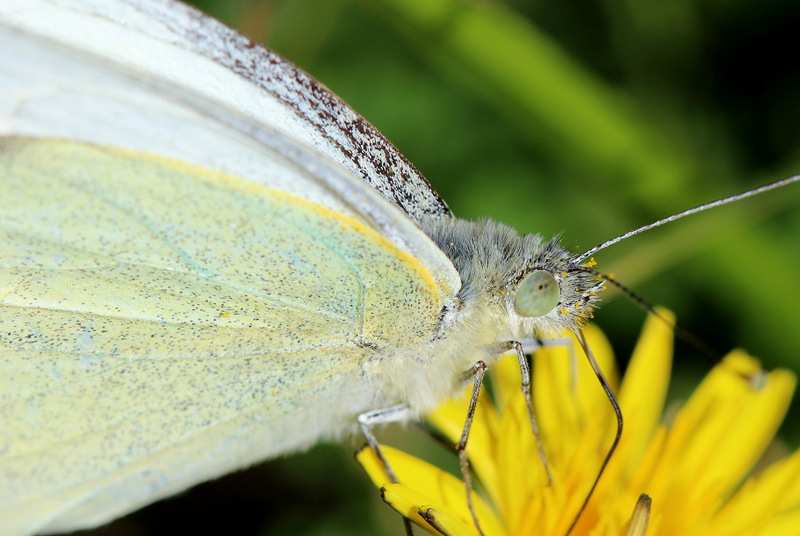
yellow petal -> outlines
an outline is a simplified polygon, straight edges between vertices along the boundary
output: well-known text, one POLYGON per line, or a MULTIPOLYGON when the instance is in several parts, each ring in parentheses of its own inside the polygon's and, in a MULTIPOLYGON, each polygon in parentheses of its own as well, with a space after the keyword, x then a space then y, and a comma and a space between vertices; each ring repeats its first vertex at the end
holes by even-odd
POLYGON ((513 353, 504 356, 490 367, 491 380, 495 390, 495 399, 497 408, 503 408, 507 406, 510 400, 518 399, 521 389, 521 373, 519 365, 518 357, 513 353))
MULTIPOLYGON (((496 437, 495 452, 495 462, 497 466, 497 476, 498 482, 496 494, 493 499, 508 527, 516 527, 526 508, 528 508, 532 497, 548 484, 547 476, 531 426, 529 411, 519 391, 515 398, 509 398, 506 406, 501 411, 500 431, 496 437)), ((548 466, 553 462, 547 460, 548 466)))
MULTIPOLYGON (((391 482, 391 479, 386 471, 385 467, 373 450, 370 447, 366 446, 356 453, 356 459, 365 470, 372 481, 379 488, 391 482)), ((382 450, 387 447, 381 446, 382 450)))
MULTIPOLYGON (((773 464, 762 473, 749 479, 725 505, 716 516, 712 526, 714 534, 720 536, 732 536, 752 530, 756 533, 759 529, 763 530, 771 523, 784 523, 790 515, 800 522, 800 451, 796 451, 793 455, 773 464)), ((799 525, 794 524, 791 533, 796 532, 799 525)))
POLYGON ((466 525, 448 514, 428 505, 423 505, 420 509, 420 514, 426 521, 429 525, 445 536, 479 536, 479 533, 473 524, 466 525))
MULTIPOLYGON (((419 515, 419 509, 423 506, 445 512, 464 525, 473 525, 472 517, 467 506, 465 485, 462 480, 430 464, 396 449, 382 445, 381 450, 387 461, 400 481, 400 484, 390 484, 378 458, 370 448, 366 447, 357 454, 357 458, 375 483, 386 490, 390 490, 394 508, 416 523, 426 523, 419 515)), ((485 536, 504 535, 506 531, 494 512, 478 494, 473 492, 472 497, 475 510, 484 532, 485 536)))
POLYGON ((659 509, 664 515, 662 529, 668 533, 683 533, 690 526, 695 528, 710 523, 713 514, 753 465, 773 436, 787 408, 794 385, 794 377, 786 371, 776 371, 766 376, 765 385, 759 387, 749 380, 760 370, 756 361, 741 352, 733 352, 707 376, 677 416, 669 432, 657 466, 645 488, 650 495, 660 499, 659 509))
POLYGON ((674 323, 674 316, 668 311, 659 308, 660 318, 652 315, 647 319, 626 371, 619 393, 619 401, 625 421, 622 439, 608 470, 606 482, 620 478, 629 479, 638 466, 646 452, 661 418, 669 382, 672 363, 673 341, 673 327, 664 320, 674 323))
POLYGON ((760 371, 757 362, 742 352, 736 351, 728 355, 720 366, 715 367, 698 389, 685 409, 686 413, 694 413, 688 421, 692 421, 692 449, 688 452, 684 449, 684 466, 700 478, 717 484, 726 495, 750 470, 774 436, 787 410, 794 387, 794 376, 786 371, 774 371, 767 376, 766 386, 755 388, 746 378, 760 371), (713 411, 714 415, 710 419, 708 411, 713 411))
POLYGON ((533 359, 533 374, 534 382, 533 397, 542 438, 550 448, 545 448, 552 463, 558 465, 570 458, 576 447, 577 437, 580 422, 579 409, 573 392, 572 371, 577 372, 577 367, 572 367, 569 348, 565 346, 548 346, 537 352, 533 359))
MULTIPOLYGON (((382 498, 384 502, 401 515, 407 518, 419 526, 424 528, 430 532, 435 532, 428 522, 420 514, 420 502, 424 502, 425 497, 421 497, 399 484, 387 484, 381 488, 382 498)), ((474 536, 475 533, 466 532, 465 535, 474 536)))

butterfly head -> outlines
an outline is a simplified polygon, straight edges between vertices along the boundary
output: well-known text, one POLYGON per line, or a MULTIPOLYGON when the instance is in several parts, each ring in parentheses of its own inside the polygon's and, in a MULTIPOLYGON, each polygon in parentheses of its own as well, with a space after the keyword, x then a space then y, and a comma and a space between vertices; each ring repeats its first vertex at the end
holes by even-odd
POLYGON ((462 286, 457 298, 465 313, 471 309, 490 315, 499 336, 516 339, 534 336, 553 337, 579 328, 590 318, 604 287, 603 281, 571 253, 559 244, 559 236, 547 241, 535 234, 521 236, 510 227, 490 220, 477 222, 449 218, 426 225, 426 231, 453 262, 462 278, 462 286))

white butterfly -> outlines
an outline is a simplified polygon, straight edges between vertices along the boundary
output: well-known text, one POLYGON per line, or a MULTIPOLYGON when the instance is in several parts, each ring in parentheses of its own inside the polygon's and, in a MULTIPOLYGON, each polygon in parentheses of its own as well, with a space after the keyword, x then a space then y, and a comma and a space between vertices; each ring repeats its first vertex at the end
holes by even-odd
POLYGON ((192 485, 261 460, 352 432, 358 414, 402 402, 412 415, 428 410, 462 386, 462 376, 477 360, 490 359, 510 340, 578 328, 594 307, 599 284, 566 249, 494 223, 475 224, 457 220, 423 177, 380 133, 323 86, 285 60, 190 7, 163 0, 0 0, 0 534, 63 531, 94 526, 192 485))
POLYGON ((401 402, 418 415, 461 388, 463 375, 477 360, 493 358, 507 341, 579 327, 591 310, 600 286, 563 247, 491 222, 478 224, 457 220, 420 174, 376 130, 321 85, 283 59, 186 5, 159 0, 37 0, 0 3, 0 134, 0 243, 0 393, 0 516, 5 534, 71 530, 97 525, 194 484, 269 457, 350 432, 358 414, 401 402))

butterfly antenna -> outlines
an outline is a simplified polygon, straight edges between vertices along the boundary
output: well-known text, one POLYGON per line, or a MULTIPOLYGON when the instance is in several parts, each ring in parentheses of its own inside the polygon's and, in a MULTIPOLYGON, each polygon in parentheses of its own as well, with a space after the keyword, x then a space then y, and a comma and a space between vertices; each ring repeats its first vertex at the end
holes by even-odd
POLYGON ((658 318, 671 328, 676 337, 677 337, 704 355, 714 364, 720 362, 720 354, 712 349, 704 340, 686 327, 663 315, 655 306, 648 302, 611 276, 587 266, 578 266, 568 270, 588 273, 604 280, 619 289, 622 293, 642 309, 658 318))
POLYGON ((789 177, 739 194, 727 197, 711 202, 703 204, 667 217, 616 237, 597 246, 578 256, 576 260, 580 262, 590 257, 597 252, 628 238, 641 233, 687 216, 713 208, 754 196, 792 183, 800 181, 800 175, 789 177))
POLYGON ((623 417, 618 401, 597 362, 586 340, 582 330, 576 328, 573 332, 577 338, 586 356, 612 407, 616 416, 617 428, 613 442, 606 455, 594 481, 581 506, 566 533, 567 536, 571 533, 583 513, 597 486, 601 477, 608 465, 612 456, 617 448, 620 441, 623 427, 623 417))

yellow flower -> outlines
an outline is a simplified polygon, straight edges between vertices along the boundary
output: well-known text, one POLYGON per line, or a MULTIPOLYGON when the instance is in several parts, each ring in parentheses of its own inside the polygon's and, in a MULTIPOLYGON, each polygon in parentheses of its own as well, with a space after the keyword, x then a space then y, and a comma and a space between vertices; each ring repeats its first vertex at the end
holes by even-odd
MULTIPOLYGON (((747 477, 772 439, 786 412, 796 382, 793 374, 784 370, 764 374, 755 359, 735 350, 712 370, 688 400, 665 424, 661 423, 671 366, 672 331, 662 320, 651 317, 646 324, 621 386, 618 381, 610 346, 598 329, 586 327, 586 338, 619 398, 625 422, 622 440, 572 534, 597 536, 630 534, 667 535, 779 535, 800 533, 800 450, 754 476, 747 477), (652 497, 648 526, 646 499, 640 503, 632 522, 632 513, 642 493, 652 497)), ((519 367, 514 356, 503 358, 489 370, 495 390, 494 402, 482 393, 467 449, 473 474, 481 484, 482 494, 473 494, 476 513, 485 536, 516 535, 565 535, 586 496, 612 440, 616 426, 611 408, 578 346, 549 346, 536 353, 533 361, 534 401, 542 440, 553 482, 548 485, 521 392, 519 367)), ((457 477, 385 445, 382 450, 401 483, 392 485, 374 454, 368 448, 359 453, 359 460, 383 492, 385 501, 407 518, 433 532, 451 535, 478 534, 466 505, 464 483, 457 477)), ((427 418, 451 440, 456 443, 463 427, 467 398, 446 403, 427 418)))

